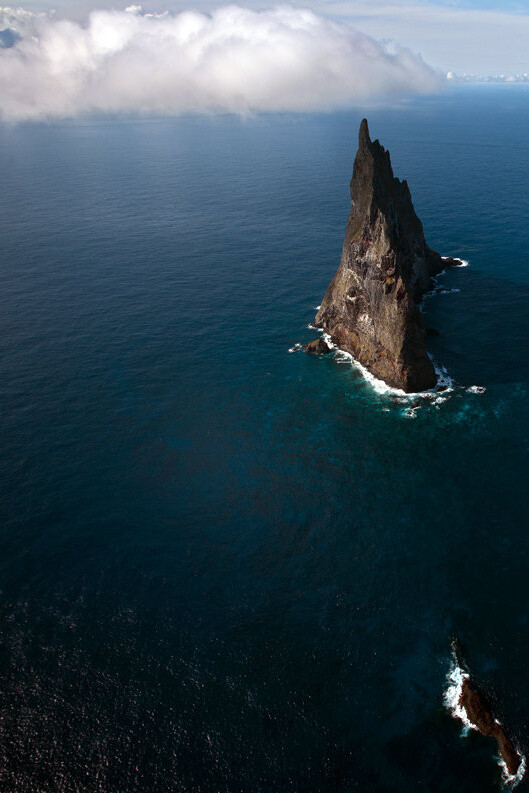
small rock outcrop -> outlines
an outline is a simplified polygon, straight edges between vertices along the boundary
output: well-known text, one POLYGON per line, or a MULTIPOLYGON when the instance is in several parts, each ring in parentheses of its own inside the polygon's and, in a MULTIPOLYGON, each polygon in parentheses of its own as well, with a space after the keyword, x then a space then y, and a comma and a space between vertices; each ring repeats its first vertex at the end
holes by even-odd
POLYGON ((341 263, 327 290, 315 320, 315 325, 329 333, 333 342, 340 348, 349 352, 373 374, 391 386, 411 393, 431 389, 436 385, 437 377, 426 348, 426 332, 419 306, 422 295, 432 287, 432 278, 447 266, 462 264, 459 260, 445 259, 426 245, 421 222, 415 213, 407 183, 394 177, 389 154, 377 140, 371 141, 366 119, 360 124, 358 152, 355 159, 350 187, 352 205, 346 229, 341 263))
POLYGON ((483 693, 474 685, 468 676, 463 679, 459 703, 460 707, 464 709, 469 722, 484 736, 491 736, 497 741, 499 753, 507 769, 510 776, 515 777, 521 765, 522 760, 502 725, 494 718, 491 707, 483 693))
POLYGON ((326 354, 331 353, 332 349, 327 343, 324 339, 320 338, 312 341, 305 346, 304 349, 306 352, 316 354, 326 354))

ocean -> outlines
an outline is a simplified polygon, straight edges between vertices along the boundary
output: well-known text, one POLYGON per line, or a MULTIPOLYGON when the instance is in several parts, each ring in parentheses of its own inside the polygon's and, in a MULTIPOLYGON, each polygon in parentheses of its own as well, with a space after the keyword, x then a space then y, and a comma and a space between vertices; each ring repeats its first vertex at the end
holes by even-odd
POLYGON ((0 127, 0 493, 0 789, 19 793, 61 791, 116 793, 489 793, 502 787, 494 742, 462 731, 443 703, 454 640, 522 751, 529 751, 529 510, 526 491, 529 456, 529 189, 529 107, 527 86, 457 86, 440 95, 382 107, 320 115, 91 120, 0 127), (308 356, 297 348, 318 335, 308 327, 339 262, 349 204, 348 190, 360 119, 366 114, 372 135, 390 150, 395 174, 407 180, 430 247, 470 263, 439 278, 445 290, 425 301, 426 323, 440 333, 428 341, 431 354, 453 385, 430 404, 377 388, 345 356, 308 356))

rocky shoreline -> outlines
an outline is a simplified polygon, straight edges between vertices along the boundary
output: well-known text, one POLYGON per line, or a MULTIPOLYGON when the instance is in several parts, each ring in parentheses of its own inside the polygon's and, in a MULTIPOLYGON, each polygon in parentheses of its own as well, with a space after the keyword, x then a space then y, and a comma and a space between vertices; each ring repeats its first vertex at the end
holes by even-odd
POLYGON ((471 680, 470 677, 465 677, 462 682, 459 704, 466 714, 468 720, 473 726, 478 731, 483 735, 493 737, 497 743, 499 753, 505 765, 509 775, 514 777, 518 773, 522 760, 505 730, 498 720, 494 718, 491 706, 486 697, 471 680))
POLYGON ((516 745, 508 731, 495 716, 493 706, 486 695, 471 677, 460 665, 455 651, 453 648, 453 660, 451 669, 448 679, 448 687, 445 693, 445 705, 453 717, 461 720, 466 729, 478 731, 483 736, 492 738, 496 741, 498 753, 503 772, 504 782, 511 787, 517 784, 525 777, 526 767, 526 761, 524 756, 516 745))

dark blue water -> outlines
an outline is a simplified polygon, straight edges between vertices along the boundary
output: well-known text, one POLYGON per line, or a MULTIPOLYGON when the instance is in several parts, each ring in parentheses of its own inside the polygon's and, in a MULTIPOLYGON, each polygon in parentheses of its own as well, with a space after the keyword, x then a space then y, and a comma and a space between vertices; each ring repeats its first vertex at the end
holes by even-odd
POLYGON ((315 336, 307 327, 339 260, 349 203, 348 188, 361 112, 321 116, 82 122, 0 129, 0 427, 0 789, 7 791, 101 791, 105 793, 338 793, 342 791, 488 793, 501 785, 493 745, 475 735, 465 739, 442 703, 452 638, 461 640, 466 660, 524 749, 529 748, 529 582, 527 476, 529 457, 529 189, 529 93, 522 87, 484 87, 368 114, 372 133, 390 148, 396 173, 408 180, 431 247, 469 260, 472 266, 445 274, 443 284, 458 291, 429 300, 427 322, 440 331, 430 350, 456 382, 449 400, 405 414, 410 405, 377 393, 350 364, 287 351, 315 336), (484 395, 467 391, 471 385, 485 386, 484 395))

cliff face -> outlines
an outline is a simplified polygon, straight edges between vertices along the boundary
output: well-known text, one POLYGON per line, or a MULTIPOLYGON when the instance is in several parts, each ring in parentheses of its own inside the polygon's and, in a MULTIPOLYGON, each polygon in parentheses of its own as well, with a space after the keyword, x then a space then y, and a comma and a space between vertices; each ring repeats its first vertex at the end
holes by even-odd
POLYGON ((352 201, 340 265, 328 288, 314 323, 329 333, 336 346, 353 354, 370 372, 390 385, 412 393, 436 386, 437 377, 426 349, 424 324, 418 305, 421 297, 431 286, 431 278, 448 265, 459 264, 456 260, 443 259, 426 245, 421 222, 414 211, 408 184, 394 177, 389 154, 377 140, 371 142, 367 122, 364 118, 360 126, 358 151, 355 159, 350 187, 352 201))

